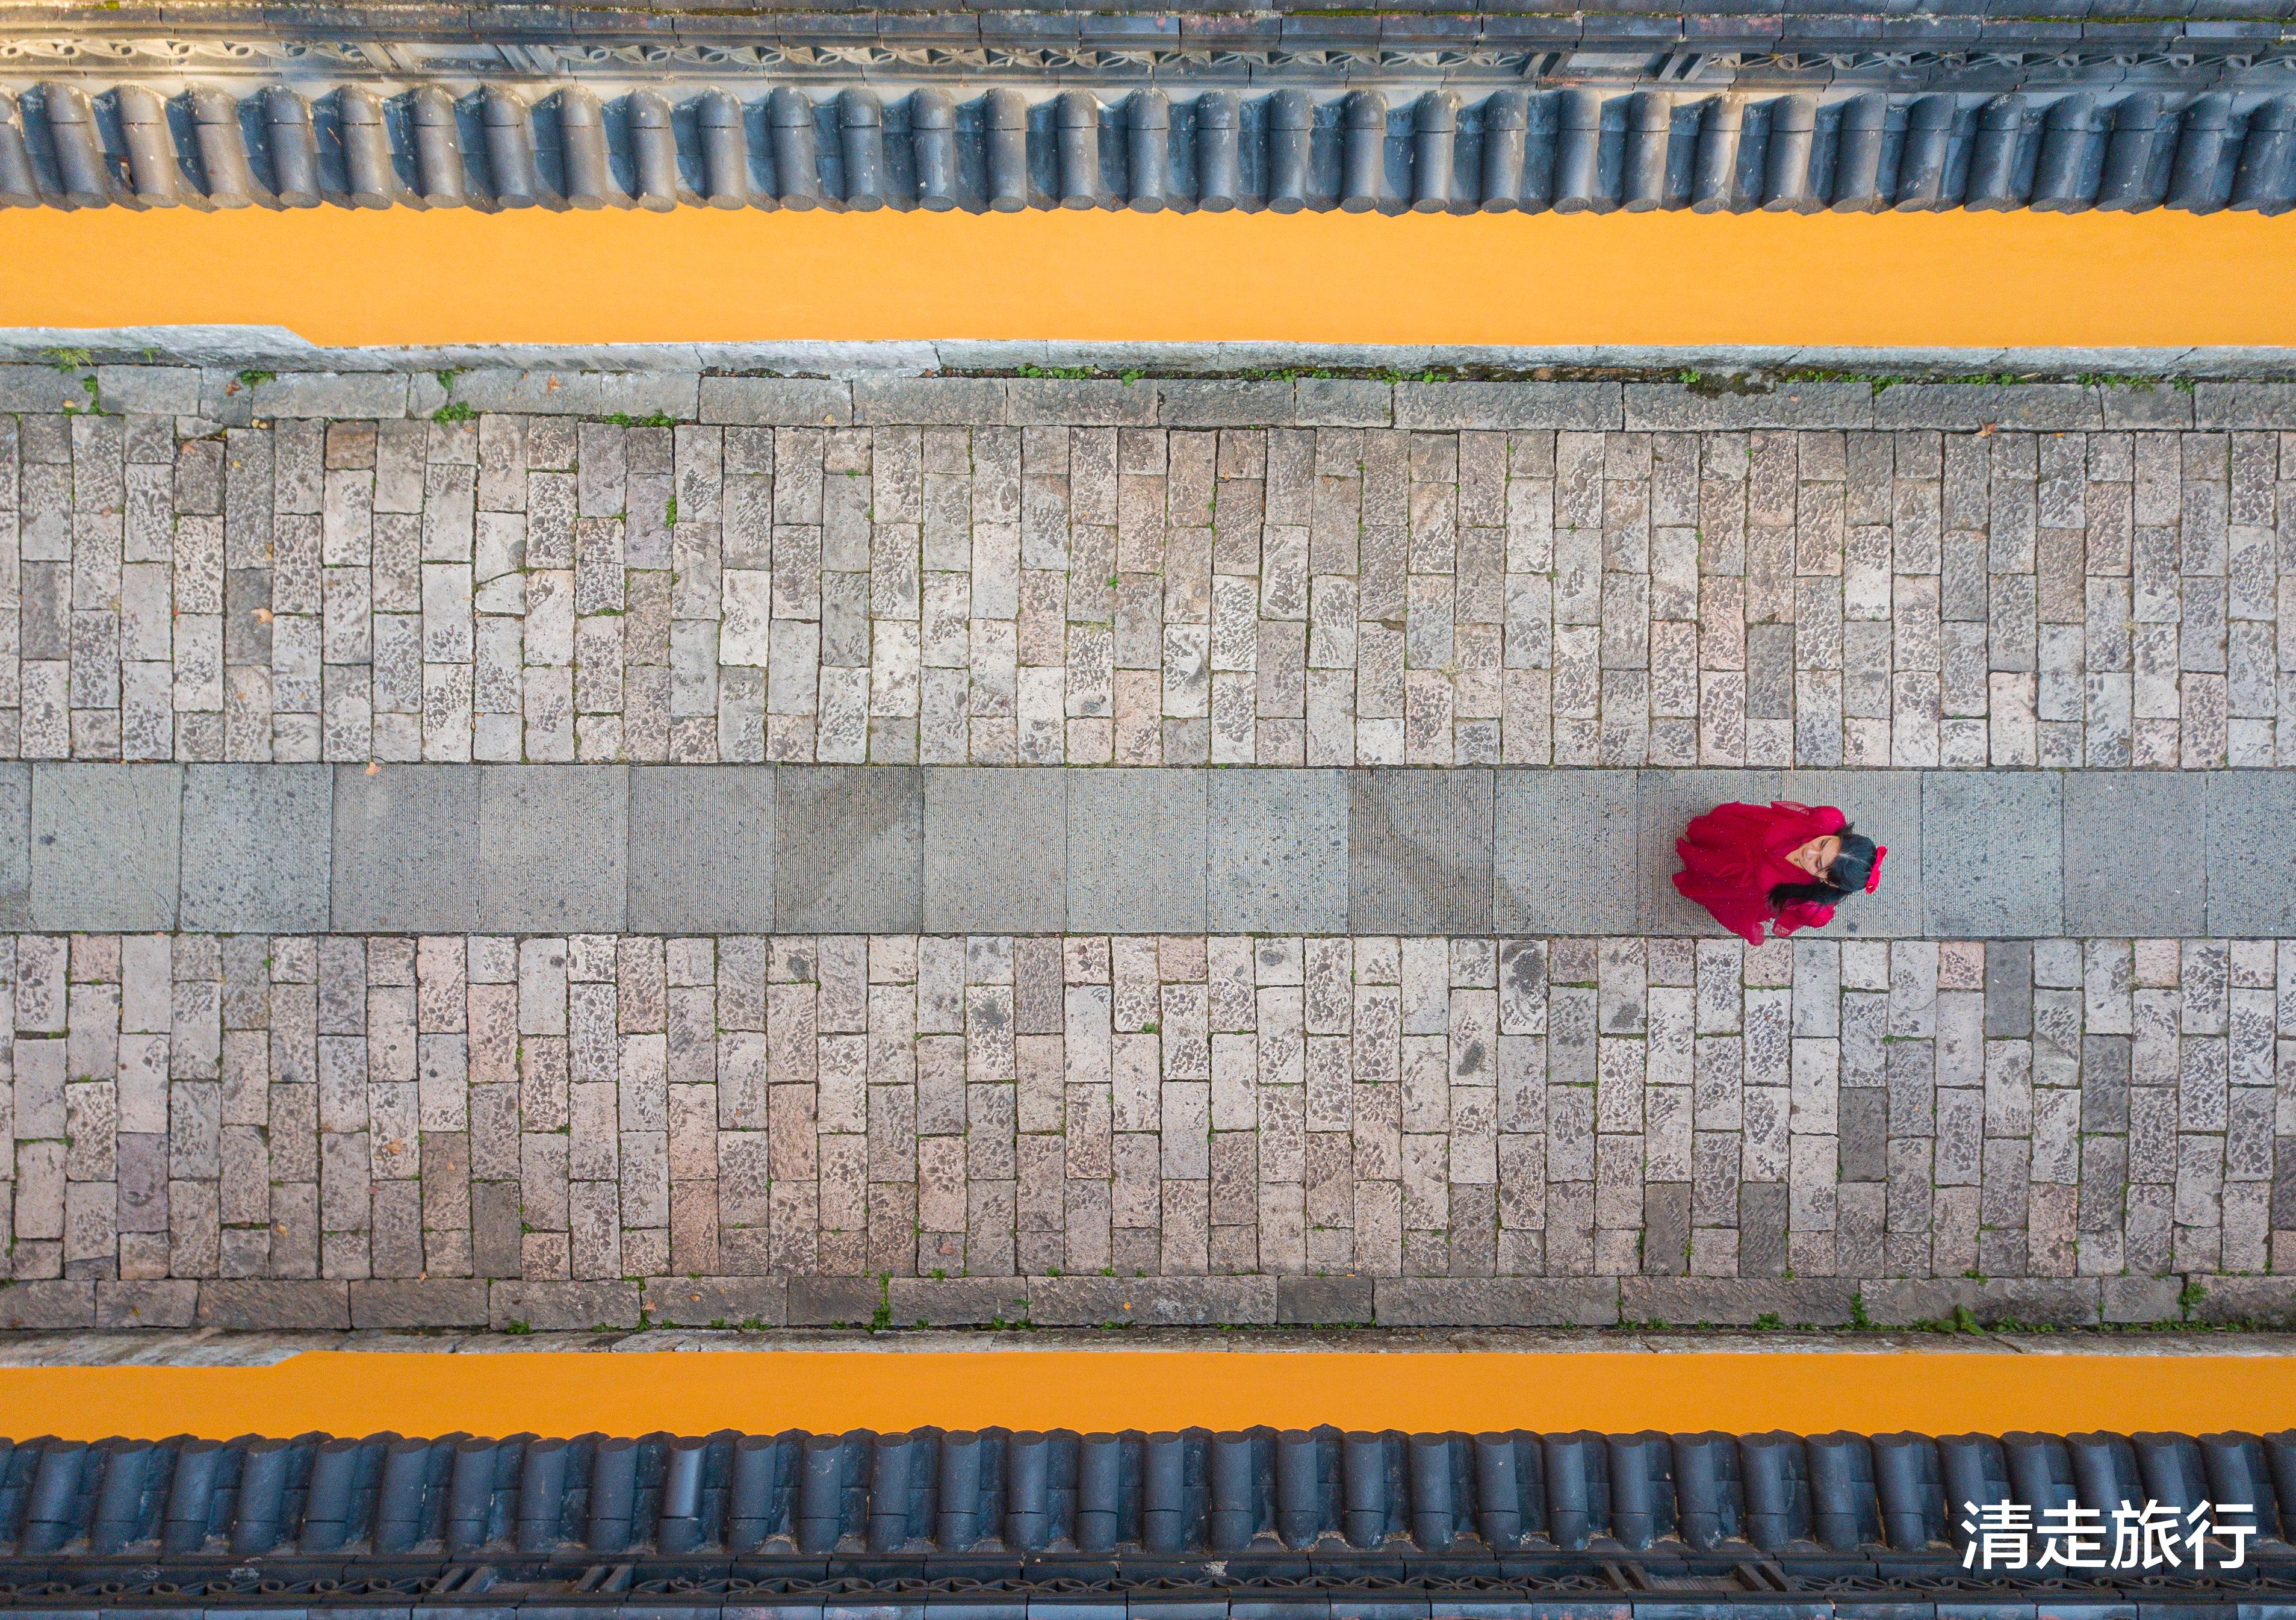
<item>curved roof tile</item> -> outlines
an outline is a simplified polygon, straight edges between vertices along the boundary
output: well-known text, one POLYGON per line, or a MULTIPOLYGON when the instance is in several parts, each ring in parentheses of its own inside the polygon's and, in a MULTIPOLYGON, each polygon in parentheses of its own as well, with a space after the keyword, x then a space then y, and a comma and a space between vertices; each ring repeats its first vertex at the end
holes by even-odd
MULTIPOLYGON (((2289 1580, 2290 1493, 2296 1493, 2296 1433, 1920 1435, 1529 1432, 1402 1434, 1323 1428, 1085 1434, 988 1429, 544 1438, 402 1436, 0 1441, 0 1598, 11 1588, 11 1557, 44 1560, 25 1600, 61 1612, 77 1559, 332 1556, 346 1581, 366 1556, 733 1556, 754 1579, 840 1576, 822 1555, 1029 1555, 1002 1578, 1058 1578, 1046 1551, 1151 1561, 1134 1579, 1249 1583, 1252 1562, 1312 1549, 1316 1564, 1261 1566, 1319 1602, 1327 1589, 1302 1582, 1406 1575, 1359 1561, 1368 1552, 1464 1559, 1416 1566, 1421 1580, 1532 1574, 1493 1561, 1520 1552, 1866 1555, 1850 1577, 1933 1580, 1938 1562, 1960 1566, 1982 1509, 2013 1502, 2030 1527, 2075 1502, 2101 1527, 2123 1509, 2161 1503, 2177 1526, 2239 1525, 2267 1560, 2251 1580, 2289 1580)), ((2147 1567, 2140 1578, 2154 1602, 2171 1597, 2180 1568, 2199 1598, 2246 1599, 2197 1568, 2147 1567)), ((905 1567, 852 1565, 853 1579, 898 1579, 905 1567)), ((942 1575, 997 1573, 939 1563, 942 1575)))
POLYGON ((868 86, 782 86, 743 98, 722 87, 660 86, 603 96, 586 85, 483 86, 455 96, 439 86, 174 90, 129 82, 92 94, 69 82, 0 90, 0 206, 188 208, 906 209, 1450 212, 2086 210, 2284 211, 2296 205, 2296 98, 2213 92, 2179 98, 2154 92, 1906 95, 1502 89, 1468 100, 1448 88, 1398 97, 1382 90, 1100 94, 1081 88, 996 89, 961 102, 934 86, 888 95, 868 86))

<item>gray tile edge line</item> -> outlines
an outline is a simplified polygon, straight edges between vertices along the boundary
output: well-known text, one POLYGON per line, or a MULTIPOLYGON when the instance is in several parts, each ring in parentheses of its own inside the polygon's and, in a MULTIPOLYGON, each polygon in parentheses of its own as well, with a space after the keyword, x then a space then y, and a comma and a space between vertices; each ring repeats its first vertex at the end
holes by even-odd
POLYGON ((502 369, 625 372, 762 370, 843 381, 871 375, 920 377, 950 366, 998 370, 1047 363, 1120 370, 1128 363, 1215 378, 1287 366, 1382 370, 1447 365, 1526 372, 1545 366, 1671 372, 1691 364, 1745 369, 1805 366, 1833 370, 1871 368, 1914 377, 1948 378, 2005 369, 2071 379, 2103 369, 2128 375, 2173 376, 2189 364, 2207 366, 2212 377, 2278 379, 2296 376, 2296 348, 2189 344, 2168 346, 1863 346, 1824 344, 1543 345, 1279 342, 928 339, 857 341, 772 340, 634 344, 455 344, 336 347, 318 344, 285 327, 222 323, 105 327, 0 327, 0 359, 40 364, 58 347, 87 350, 98 364, 225 366, 255 359, 292 371, 422 373, 437 368, 441 356, 493 362, 502 369))

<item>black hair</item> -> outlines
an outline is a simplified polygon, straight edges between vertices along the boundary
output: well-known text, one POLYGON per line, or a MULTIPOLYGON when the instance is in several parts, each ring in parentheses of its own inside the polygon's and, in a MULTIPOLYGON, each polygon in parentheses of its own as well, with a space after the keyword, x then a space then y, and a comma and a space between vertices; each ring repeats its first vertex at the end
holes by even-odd
POLYGON ((1775 910, 1802 902, 1832 906, 1864 890, 1878 854, 1872 839, 1855 833, 1847 822, 1838 832, 1842 847, 1823 881, 1779 883, 1769 890, 1769 902, 1775 910))

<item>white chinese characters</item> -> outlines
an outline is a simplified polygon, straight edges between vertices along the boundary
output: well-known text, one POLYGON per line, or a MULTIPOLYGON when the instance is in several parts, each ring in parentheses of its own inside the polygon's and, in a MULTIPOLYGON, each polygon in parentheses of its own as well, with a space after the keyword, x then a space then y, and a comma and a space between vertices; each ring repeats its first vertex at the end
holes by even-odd
POLYGON ((2107 1515, 2101 1510, 2074 1502, 2042 1510, 2038 1520, 2030 1504, 2007 1501, 1964 1504, 1964 1567, 1989 1570, 2072 1570, 2243 1567, 2247 1540, 2255 1534, 2252 1504, 2199 1502, 2181 1515, 2174 1506, 2149 1499, 2140 1507, 2125 1502, 2107 1515))

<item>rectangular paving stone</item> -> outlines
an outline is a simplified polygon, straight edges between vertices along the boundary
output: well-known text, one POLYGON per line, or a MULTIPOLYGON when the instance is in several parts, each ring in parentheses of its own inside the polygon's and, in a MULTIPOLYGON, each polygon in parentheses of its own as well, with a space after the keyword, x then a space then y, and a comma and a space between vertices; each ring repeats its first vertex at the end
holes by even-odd
POLYGON ((785 932, 914 932, 922 925, 922 773, 911 766, 841 766, 780 767, 775 781, 775 928, 785 932))
POLYGON ((498 1280, 489 1284, 488 1326, 498 1332, 518 1323, 537 1331, 636 1328, 639 1318, 641 1285, 632 1280, 572 1281, 498 1280))
POLYGON ((329 927, 333 770, 325 765, 230 764, 186 765, 183 803, 181 926, 225 932, 313 932, 329 927))
MULTIPOLYGON (((653 1322, 690 1327, 777 1327, 786 1323, 791 1279, 774 1277, 665 1277, 649 1279, 644 1289, 643 1307, 653 1322)), ((858 1281, 873 1290, 873 1283, 865 1280, 838 1280, 858 1281)))
POLYGON ((480 873, 480 768, 474 766, 448 765, 424 766, 335 766, 332 911, 334 929, 346 932, 468 932, 480 928, 482 911, 480 873))
POLYGON ((170 765, 41 764, 33 768, 30 879, 32 926, 53 929, 151 930, 176 926, 181 847, 182 767, 170 765))
POLYGON ((627 921, 628 772, 621 765, 553 765, 480 766, 480 914, 488 929, 506 931, 619 931, 627 921))
POLYGON ((191 1278, 126 1281, 99 1280, 96 1285, 94 1325, 101 1329, 188 1329, 194 1325, 200 1284, 191 1278))
POLYGON ((1619 1321, 1619 1282, 1611 1278, 1560 1279, 1507 1278, 1482 1280, 1382 1278, 1375 1281, 1376 1322, 1382 1326, 1611 1326, 1619 1321))
POLYGON ((2204 429, 2282 430, 2296 429, 2296 388, 2284 381, 2210 381, 2195 383, 2192 394, 2194 425, 2204 429))
POLYGON ((1137 380, 1043 378, 1014 378, 1005 380, 1005 421, 1016 426, 1147 427, 1156 422, 1158 385, 1137 380))
POLYGON ((1067 883, 1065 771, 1058 768, 931 767, 924 773, 923 929, 931 933, 1058 932, 1064 927, 1067 883))
POLYGON ((2193 1277, 2188 1281, 2198 1289, 2198 1297, 2191 1306, 2189 1321, 2207 1325, 2242 1326, 2286 1330, 2296 1326, 2296 1277, 2217 1276, 2193 1277))
POLYGON ((862 1277, 794 1276, 787 1280, 785 1312, 787 1326, 862 1326, 873 1324, 883 1300, 883 1285, 875 1279, 862 1277))
POLYGON ((1386 383, 1366 379, 1301 379, 1294 380, 1294 419, 1300 427, 1385 428, 1394 417, 1393 387, 1386 383))
POLYGON ((1349 788, 1343 773, 1327 770, 1240 769, 1214 773, 1210 790, 1206 901, 1207 925, 1215 931, 1337 932, 1347 928, 1349 875, 1349 788))
POLYGON ((2062 930, 2062 810, 2058 775, 2021 772, 1947 773, 1925 776, 1923 786, 1923 915, 1926 931, 1943 937, 2051 937, 2062 930))
POLYGON ((1966 1311, 1980 1327, 2015 1324, 2066 1328, 2095 1326, 2100 1319, 2099 1281, 2093 1278, 2004 1278, 1979 1279, 1942 1278, 1922 1280, 1895 1280, 1866 1283, 1863 1291, 1867 1314, 1876 1325, 1898 1326, 1956 1320, 1956 1309, 1966 1311))
POLYGON ((1489 931, 1493 910, 1493 772, 1459 767, 1452 770, 1359 770, 1349 773, 1349 929, 1370 934, 1484 933, 1489 931))
POLYGON ((629 775, 628 926, 635 931, 765 933, 775 927, 775 766, 753 765, 635 767, 629 775))
POLYGON ((1821 1279, 1779 1280, 1687 1277, 1630 1277, 1620 1280, 1620 1317, 1627 1322, 1656 1322, 1677 1328, 1703 1325, 1752 1326, 1767 1317, 1784 1326, 1846 1327, 1853 1319, 1857 1284, 1846 1280, 1821 1279))
POLYGON ((700 421, 711 423, 796 426, 844 426, 851 421, 851 398, 849 384, 820 379, 705 377, 700 380, 698 399, 700 421))
POLYGON ((1158 1326, 1272 1325, 1277 1319, 1277 1286, 1273 1276, 1126 1278, 1081 1277, 1031 1278, 1027 1284, 1029 1321, 1039 1327, 1142 1323, 1158 1326))
POLYGON ((1495 925, 1500 933, 1626 933, 1636 927, 1636 777, 1633 772, 1510 769, 1498 772, 1494 800, 1495 925))
POLYGON ((351 1326, 347 1282, 328 1280, 212 1280, 201 1282, 195 1321, 198 1326, 242 1330, 348 1330, 351 1326))
POLYGON ((250 406, 255 416, 261 419, 327 417, 376 419, 404 417, 406 408, 408 375, 399 372, 340 373, 287 372, 255 383, 250 391, 250 406))
POLYGON ((1277 1322, 1285 1325, 1350 1325, 1372 1322, 1375 1311, 1374 1279, 1366 1277, 1316 1277, 1285 1276, 1277 1278, 1277 1322))
POLYGON ((482 1328, 488 1324, 488 1284, 484 1279, 357 1280, 349 1283, 349 1304, 352 1326, 357 1329, 482 1328))
POLYGON ((32 766, 22 762, 0 763, 0 928, 21 928, 30 920, 30 881, 32 766))
POLYGON ((95 368, 99 398, 108 413, 196 416, 200 412, 201 371, 192 366, 101 365, 95 368))
POLYGON ((1017 1278, 921 1278, 896 1276, 889 1280, 887 1299, 893 1325, 933 1327, 988 1325, 995 1322, 1021 1323, 1029 1321, 1030 1280, 1017 1278))
POLYGON ((478 369, 455 376, 451 397, 478 412, 544 414, 641 417, 666 414, 685 420, 694 418, 699 379, 695 372, 665 370, 626 371, 578 371, 478 369))
POLYGON ((2171 1275, 2158 1277, 2108 1277, 2101 1280, 2101 1318, 2107 1325, 2180 1321, 2184 1310, 2179 1302, 2184 1279, 2171 1275))
POLYGON ((1210 773, 1193 768, 1132 769, 1109 768, 1067 773, 1067 928, 1073 932, 1188 933, 1204 929, 1210 773))
POLYGON ((0 1292, 0 1330, 53 1330, 84 1329, 94 1326, 94 1284, 86 1280, 18 1280, 0 1292))
POLYGON ((1635 431, 1722 430, 1756 427, 1773 429, 1857 429, 1870 426, 1875 411, 1871 383, 1783 381, 1755 394, 1674 383, 1630 383, 1623 386, 1625 427, 1635 431))
MULTIPOLYGON (((2186 394, 2163 380, 2158 382, 2136 382, 2124 385, 2107 384, 2098 389, 2101 421, 2108 430, 2167 429, 2184 430, 2195 426, 2195 395, 2186 394)), ((2257 421, 2244 421, 2239 425, 2251 428, 2262 424, 2257 421)))
POLYGON ((2103 426, 2097 389, 2079 384, 2033 384, 1920 383, 1898 385, 1874 396, 1874 425, 1883 430, 1965 430, 1972 421, 1996 422, 2002 430, 2020 429, 2049 431, 2092 430, 2103 426))
POLYGON ((1395 421, 1398 429, 1437 430, 1616 430, 1621 423, 1620 385, 1603 382, 1516 381, 1398 382, 1394 392, 1395 421))
POLYGON ((2025 941, 1991 941, 1986 945, 1984 973, 1984 1032, 1988 1038, 2023 1038, 2032 1032, 2032 946, 2025 941))
POLYGON ((1781 798, 1813 806, 1828 805, 1842 809, 1855 830, 1886 848, 1880 886, 1873 895, 1861 894, 1837 909, 1836 920, 1823 932, 1882 938, 1919 937, 1924 931, 1923 903, 1924 878, 1921 773, 1909 771, 1819 770, 1779 773, 1775 790, 1781 798))
POLYGON ((79 377, 68 369, 60 370, 56 365, 0 364, 0 410, 14 413, 50 413, 66 410, 78 411, 86 405, 88 397, 79 377))
POLYGON ((1197 429, 1246 427, 1289 427, 1294 420, 1294 389, 1290 381, 1226 380, 1176 380, 1156 384, 1159 420, 1165 426, 1197 429))
POLYGON ((869 424, 993 426, 1004 421, 1005 393, 1003 380, 989 378, 914 378, 865 374, 853 383, 852 405, 855 421, 869 424))
POLYGON ((2062 776, 2064 929, 2073 935, 2162 937, 2181 933, 2204 916, 2208 895, 2206 851, 2207 782, 2183 772, 2068 772, 2062 776))
POLYGON ((1630 773, 1636 790, 1631 819, 1637 830, 1633 897, 1637 908, 1635 927, 1652 932, 1721 935, 1726 932, 1703 907, 1684 898, 1673 885, 1672 876, 1682 865, 1675 845, 1692 820, 1723 803, 1740 802, 1767 805, 1782 796, 1779 772, 1732 770, 1685 770, 1630 773))
MULTIPOLYGON (((2296 933, 2296 772, 2212 773, 2207 785, 2208 932, 2220 936, 2248 937, 2296 933)), ((2189 920, 2181 932, 2194 931, 2189 920)))

